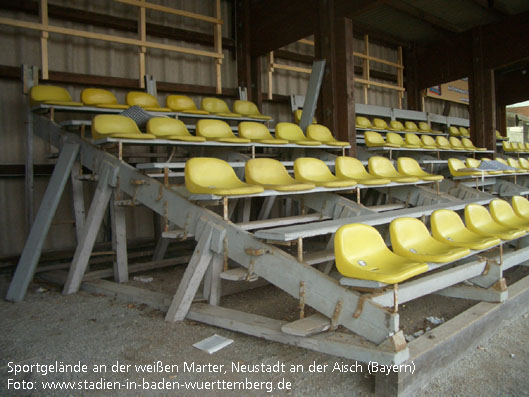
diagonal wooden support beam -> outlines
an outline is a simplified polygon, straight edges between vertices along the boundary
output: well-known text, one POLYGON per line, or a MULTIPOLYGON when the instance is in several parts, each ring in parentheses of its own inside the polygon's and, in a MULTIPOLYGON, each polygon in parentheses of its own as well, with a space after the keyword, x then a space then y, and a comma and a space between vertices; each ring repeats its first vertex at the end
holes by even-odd
POLYGON ((37 215, 31 229, 15 273, 10 285, 6 296, 6 300, 16 302, 23 300, 30 282, 31 282, 41 254, 43 245, 53 218, 79 150, 79 144, 66 143, 63 147, 42 201, 37 215))
POLYGON ((112 192, 112 187, 110 184, 116 185, 117 172, 120 169, 112 167, 109 163, 102 166, 98 184, 87 217, 81 241, 78 243, 66 282, 63 289, 63 294, 70 294, 78 291, 87 267, 99 229, 106 211, 112 192))

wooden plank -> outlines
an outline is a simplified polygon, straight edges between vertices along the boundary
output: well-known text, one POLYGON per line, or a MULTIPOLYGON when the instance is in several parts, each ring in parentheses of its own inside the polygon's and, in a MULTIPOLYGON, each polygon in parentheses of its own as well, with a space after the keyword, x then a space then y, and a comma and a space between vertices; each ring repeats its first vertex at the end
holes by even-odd
POLYGON ((370 55, 355 51, 353 54, 356 57, 379 63, 380 63, 394 67, 398 69, 402 69, 405 67, 401 64, 393 62, 380 58, 375 57, 370 55))
POLYGON ((112 248, 115 253, 113 266, 114 270, 114 280, 119 283, 128 282, 129 279, 127 246, 126 223, 126 219, 125 208, 115 205, 114 200, 117 193, 113 193, 111 201, 110 208, 112 235, 112 248))
POLYGON ((187 267, 183 277, 173 298, 165 319, 172 322, 176 321, 180 321, 184 319, 188 311, 190 306, 213 256, 213 252, 210 250, 210 246, 212 235, 212 225, 206 225, 200 236, 199 240, 192 257, 187 267))
POLYGON ((61 150, 57 163, 43 198, 38 212, 25 245, 13 278, 11 282, 5 299, 9 301, 16 302, 23 300, 38 263, 44 242, 69 176, 74 162, 79 150, 79 144, 66 143, 61 150))
MULTIPOLYGON (((47 80, 49 76, 48 55, 48 44, 47 40, 49 35, 47 32, 42 31, 41 34, 41 75, 43 80, 47 80)), ((40 20, 43 26, 48 26, 48 4, 47 0, 40 0, 40 9, 39 7, 40 15, 40 20)))
POLYGON ((24 196, 25 204, 25 216, 26 230, 30 231, 32 227, 34 219, 34 153, 34 149, 33 144, 34 140, 33 127, 33 114, 30 109, 30 105, 28 103, 27 108, 26 141, 25 147, 26 151, 25 156, 25 178, 24 182, 25 198, 24 196))
POLYGON ((84 194, 83 183, 78 177, 81 173, 82 167, 79 162, 75 162, 72 168, 70 180, 72 188, 73 214, 75 220, 76 236, 76 240, 78 243, 81 239, 82 233, 84 226, 86 213, 85 212, 84 194))
POLYGON ((117 169, 112 169, 110 165, 103 165, 97 187, 86 220, 81 241, 78 243, 66 282, 63 289, 63 294, 70 294, 78 291, 89 261, 98 232, 104 216, 112 193, 112 189, 109 184, 112 176, 117 169))
POLYGON ((223 269, 224 263, 224 256, 220 254, 214 254, 210 263, 211 275, 210 289, 209 293, 208 302, 211 305, 216 306, 220 304, 220 300, 222 292, 221 278, 220 275, 223 269))
POLYGON ((281 327, 281 331, 287 334, 292 335, 305 337, 320 333, 328 330, 331 324, 330 319, 320 314, 315 314, 305 318, 297 320, 293 322, 286 324, 281 327))
POLYGON ((312 70, 312 69, 283 64, 279 64, 274 62, 270 65, 273 69, 277 69, 290 71, 308 74, 311 74, 312 70))
POLYGON ((371 80, 366 80, 362 78, 354 78, 355 82, 368 85, 372 85, 380 87, 394 90, 403 92, 406 90, 402 87, 400 87, 396 85, 393 85, 379 82, 371 80))
POLYGON ((247 269, 243 268, 234 268, 220 273, 220 278, 225 280, 234 281, 243 281, 247 279, 248 273, 247 269))
POLYGON ((329 217, 323 216, 318 213, 313 213, 315 214, 301 215, 270 219, 258 220, 254 221, 237 223, 238 226, 245 230, 255 230, 265 228, 298 224, 304 223, 315 222, 329 219, 329 217))

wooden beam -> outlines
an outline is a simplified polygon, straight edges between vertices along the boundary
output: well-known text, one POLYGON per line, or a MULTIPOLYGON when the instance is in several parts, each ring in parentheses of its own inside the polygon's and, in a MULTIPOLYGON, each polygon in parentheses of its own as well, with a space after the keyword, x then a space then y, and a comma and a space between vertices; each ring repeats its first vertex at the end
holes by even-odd
POLYGON ((404 57, 405 87, 407 95, 407 109, 411 110, 422 111, 422 104, 421 91, 419 87, 418 78, 419 64, 415 47, 411 47, 404 51, 404 57))
POLYGON ((524 101, 529 99, 529 91, 526 89, 529 85, 529 66, 527 69, 523 69, 504 74, 500 73, 496 73, 496 100, 499 105, 505 106, 524 101))

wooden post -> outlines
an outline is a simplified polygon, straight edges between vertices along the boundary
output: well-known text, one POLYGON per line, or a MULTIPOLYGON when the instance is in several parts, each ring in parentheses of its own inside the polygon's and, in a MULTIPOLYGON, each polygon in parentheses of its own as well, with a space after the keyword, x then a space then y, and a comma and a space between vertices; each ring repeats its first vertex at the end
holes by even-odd
MULTIPOLYGON (((145 60, 146 46, 139 46, 139 76, 140 88, 145 88, 145 84, 146 66, 145 60)), ((139 7, 138 16, 138 32, 139 40, 146 41, 146 9, 143 7, 139 7)), ((141 0, 139 1, 145 2, 145 0, 141 0)))
MULTIPOLYGON (((415 47, 411 47, 404 52, 404 61, 406 76, 406 83, 405 87, 407 95, 407 108, 410 110, 423 111, 422 105, 421 92, 418 80, 418 70, 419 66, 417 60, 417 51, 415 47)), ((400 68, 398 72, 400 75, 400 68)))
MULTIPOLYGON (((49 33, 46 31, 41 31, 41 65, 42 79, 46 81, 49 77, 48 52, 48 41, 49 33)), ((48 5, 47 0, 40 0, 40 10, 39 8, 41 24, 47 27, 48 25, 48 5)))
MULTIPOLYGON (((370 80, 370 62, 368 58, 363 58, 363 78, 368 81, 370 80)), ((369 40, 368 35, 364 35, 365 54, 369 57, 369 40)), ((364 84, 364 103, 368 105, 368 90, 371 86, 368 84, 364 84)))
MULTIPOLYGON (((215 52, 222 56, 222 25, 219 21, 214 25, 214 36, 215 52)), ((222 79, 221 72, 222 58, 218 58, 215 60, 216 66, 216 93, 221 95, 222 91, 222 79)), ((216 0, 216 18, 220 21, 222 19, 221 10, 221 5, 220 0, 216 0)))
POLYGON ((268 56, 268 99, 271 100, 273 99, 273 78, 274 66, 273 68, 274 62, 274 55, 273 51, 271 51, 268 56))
POLYGON ((125 208, 116 205, 116 189, 114 189, 110 205, 110 209, 112 230, 112 248, 115 254, 113 268, 114 266, 114 280, 119 283, 128 282, 128 265, 127 246, 126 227, 125 208))
MULTIPOLYGON (((403 68, 397 68, 397 85, 402 88, 404 87, 403 80, 403 68)), ((398 46, 398 63, 403 66, 403 57, 402 46, 398 46)), ((402 109, 402 102, 404 94, 404 91, 398 91, 398 96, 399 108, 402 109)))

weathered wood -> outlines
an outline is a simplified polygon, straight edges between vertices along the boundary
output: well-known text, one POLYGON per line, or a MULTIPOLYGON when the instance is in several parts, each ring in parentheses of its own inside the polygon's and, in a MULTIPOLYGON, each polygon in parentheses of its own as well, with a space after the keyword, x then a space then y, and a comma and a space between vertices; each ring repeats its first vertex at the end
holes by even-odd
POLYGON ((247 279, 248 273, 247 269, 243 268, 234 268, 220 273, 220 278, 225 280, 236 281, 243 281, 247 279))
POLYGON ((210 288, 209 292, 208 301, 210 305, 216 306, 220 304, 220 300, 222 291, 221 288, 221 284, 222 280, 220 276, 224 265, 224 260, 223 255, 219 254, 214 254, 210 262, 211 276, 210 288))
POLYGON ((110 204, 111 225, 112 231, 112 248, 115 253, 113 268, 114 268, 114 280, 119 283, 128 282, 128 262, 127 245, 126 222, 125 208, 115 205, 114 201, 116 194, 114 191, 110 204))
POLYGON ((331 324, 328 318, 320 314, 314 314, 314 315, 286 324, 281 327, 281 331, 287 334, 292 335, 305 337, 320 333, 328 330, 331 324))
POLYGON ((82 232, 84 226, 86 213, 85 212, 85 208, 83 186, 83 182, 78 179, 78 177, 81 173, 82 167, 79 162, 75 162, 72 168, 70 181, 72 186, 73 214, 75 220, 76 238, 77 243, 81 240, 82 232))
POLYGON ((271 219, 258 220, 254 221, 247 222, 243 222, 236 224, 244 230, 255 230, 263 228, 282 226, 305 223, 329 219, 329 217, 324 217, 318 213, 303 215, 298 215, 294 216, 271 219))

